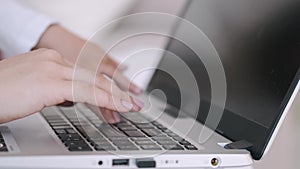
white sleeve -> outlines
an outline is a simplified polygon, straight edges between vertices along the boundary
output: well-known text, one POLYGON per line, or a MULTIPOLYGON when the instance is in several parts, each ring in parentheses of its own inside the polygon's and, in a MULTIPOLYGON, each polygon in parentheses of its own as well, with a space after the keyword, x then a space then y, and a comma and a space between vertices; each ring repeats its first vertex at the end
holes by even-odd
POLYGON ((38 42, 40 38, 44 32, 51 24, 55 23, 55 20, 51 18, 45 16, 30 9, 25 7, 18 3, 12 0, 0 0, 0 49, 2 52, 2 56, 7 57, 14 56, 18 54, 30 51, 38 42))

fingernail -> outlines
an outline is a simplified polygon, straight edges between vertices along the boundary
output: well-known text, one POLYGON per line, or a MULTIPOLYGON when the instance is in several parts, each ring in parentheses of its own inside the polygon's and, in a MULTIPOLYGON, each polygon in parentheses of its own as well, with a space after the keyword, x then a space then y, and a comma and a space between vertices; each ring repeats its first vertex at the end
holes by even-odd
POLYGON ((119 123, 121 119, 120 118, 119 114, 117 112, 113 112, 113 116, 115 120, 115 123, 119 123))
POLYGON ((133 89, 136 94, 139 94, 143 91, 137 87, 133 87, 135 88, 133 89))
POLYGON ((144 103, 140 100, 136 98, 133 98, 134 103, 140 107, 140 108, 144 107, 144 103))
POLYGON ((124 100, 122 100, 122 105, 128 109, 130 109, 131 110, 133 106, 131 103, 124 100))

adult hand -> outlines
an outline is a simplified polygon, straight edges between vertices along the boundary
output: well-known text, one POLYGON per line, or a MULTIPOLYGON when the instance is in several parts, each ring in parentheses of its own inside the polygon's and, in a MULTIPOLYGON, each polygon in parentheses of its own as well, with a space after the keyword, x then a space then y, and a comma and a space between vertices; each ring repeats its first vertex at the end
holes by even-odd
MULTIPOLYGON (((123 74, 124 66, 120 65, 114 61, 98 46, 93 43, 86 41, 64 29, 64 28, 59 25, 51 25, 46 31, 41 38, 36 48, 45 48, 54 49, 60 53, 61 53, 64 58, 69 61, 73 64, 78 65, 87 69, 95 73, 104 74, 113 79, 116 83, 122 90, 132 92, 136 94, 140 94, 141 90, 135 85, 128 80, 123 74)), ((118 114, 109 109, 101 108, 100 110, 103 117, 107 122, 112 123, 119 122, 120 118, 118 114)), ((143 108, 143 104, 140 100, 135 100, 136 104, 143 108)))
POLYGON ((89 103, 106 109, 122 112, 138 111, 142 108, 136 104, 133 98, 128 95, 100 74, 95 75, 94 73, 89 70, 79 67, 75 69, 71 64, 67 63, 59 53, 53 50, 44 49, 40 49, 27 53, 23 54, 7 59, 0 61, 0 77, 1 81, 0 86, 0 123, 7 122, 16 119, 21 118, 39 111, 45 107, 54 105, 68 101, 89 103), (78 76, 73 76, 75 70, 78 76), (111 92, 111 88, 114 88, 113 93, 111 92), (89 79, 95 79, 92 81, 89 79))
POLYGON ((88 69, 94 72, 105 74, 114 80, 117 84, 120 87, 124 90, 132 92, 136 94, 140 94, 141 90, 135 85, 128 80, 123 74, 123 72, 125 69, 124 65, 119 64, 113 60, 97 45, 91 42, 85 40, 73 34, 65 29, 59 25, 51 25, 42 36, 39 41, 35 48, 44 48, 53 49, 57 51, 67 60, 74 64, 79 65, 88 69))

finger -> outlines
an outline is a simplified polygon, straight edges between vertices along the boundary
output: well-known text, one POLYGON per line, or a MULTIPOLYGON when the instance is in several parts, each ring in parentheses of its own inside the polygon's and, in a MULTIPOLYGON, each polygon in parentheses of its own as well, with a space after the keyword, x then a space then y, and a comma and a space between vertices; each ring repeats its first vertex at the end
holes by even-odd
POLYGON ((119 123, 121 120, 119 113, 113 111, 112 113, 116 122, 119 123))
POLYGON ((135 94, 141 94, 142 90, 134 84, 130 82, 128 78, 124 76, 121 72, 115 72, 115 74, 113 76, 113 80, 115 80, 118 86, 122 89, 126 91, 128 91, 129 89, 129 91, 134 93, 135 94))
POLYGON ((141 90, 135 85, 128 80, 122 73, 127 67, 123 64, 119 64, 111 59, 111 58, 106 56, 102 61, 100 64, 99 71, 107 75, 111 78, 117 82, 118 86, 119 86, 124 90, 128 90, 129 88, 129 91, 134 93, 136 94, 140 94, 141 92, 141 90))
POLYGON ((86 83, 90 85, 93 85, 98 88, 104 90, 109 94, 115 97, 120 98, 124 101, 134 103, 133 106, 133 110, 138 111, 144 106, 143 102, 137 99, 134 99, 131 97, 125 92, 119 89, 115 84, 111 82, 107 79, 100 75, 99 74, 95 75, 90 71, 86 69, 77 68, 75 72, 77 73, 72 73, 73 69, 61 66, 60 71, 61 72, 65 72, 65 79, 71 81, 81 81, 86 83))
POLYGON ((61 81, 56 83, 56 97, 60 99, 62 103, 65 100, 69 101, 87 103, 100 107, 106 108, 112 110, 121 112, 138 111, 141 109, 138 107, 131 101, 124 100, 118 97, 110 95, 109 93, 94 86, 80 81, 61 81))
POLYGON ((142 102, 136 99, 132 99, 129 95, 122 91, 114 84, 107 79, 102 76, 98 74, 94 74, 89 70, 78 67, 75 69, 66 66, 60 65, 54 62, 51 63, 56 65, 56 66, 54 70, 59 70, 58 74, 63 74, 66 80, 73 81, 81 81, 93 86, 96 84, 96 87, 100 89, 104 89, 108 94, 117 98, 121 98, 123 106, 127 106, 127 108, 131 107, 131 104, 126 104, 129 103, 135 103, 133 104, 132 104, 133 110, 138 111, 142 108, 143 104, 142 102))
POLYGON ((100 108, 100 115, 105 122, 112 124, 120 122, 120 118, 118 114, 115 112, 114 111, 103 108, 100 108))
POLYGON ((62 63, 67 66, 71 68, 78 66, 76 65, 75 65, 70 61, 64 58, 62 58, 62 63))
MULTIPOLYGON (((74 70, 75 69, 64 70, 68 72, 65 73, 65 79, 68 80, 82 81, 95 86, 104 90, 112 95, 120 97, 124 100, 129 101, 130 101, 129 95, 128 95, 113 83, 101 75, 100 74, 96 74, 86 69, 81 68, 77 68, 74 70)), ((68 68, 64 68, 62 69, 66 69, 68 68)))
POLYGON ((102 61, 101 64, 106 65, 110 65, 116 69, 118 67, 118 63, 111 59, 110 57, 106 56, 105 56, 102 61))
POLYGON ((112 57, 106 56, 105 56, 101 63, 101 65, 110 65, 112 66, 114 70, 118 70, 123 71, 127 68, 127 66, 123 64, 121 64, 117 62, 112 59, 110 58, 112 57))
POLYGON ((113 111, 111 110, 109 110, 104 108, 100 108, 100 115, 103 121, 107 123, 115 123, 115 120, 111 112, 113 111))

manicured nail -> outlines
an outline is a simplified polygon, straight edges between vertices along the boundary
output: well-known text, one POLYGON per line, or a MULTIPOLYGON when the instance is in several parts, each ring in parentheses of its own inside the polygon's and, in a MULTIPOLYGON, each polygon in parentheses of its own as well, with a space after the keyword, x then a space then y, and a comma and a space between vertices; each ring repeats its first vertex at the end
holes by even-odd
POLYGON ((126 106, 126 108, 131 110, 133 106, 131 103, 124 100, 122 100, 122 103, 125 108, 126 106))
POLYGON ((144 103, 140 100, 136 98, 133 98, 134 103, 140 107, 140 108, 144 107, 144 103))
POLYGON ((133 89, 134 93, 139 94, 143 93, 142 92, 142 90, 137 87, 134 87, 133 89))

